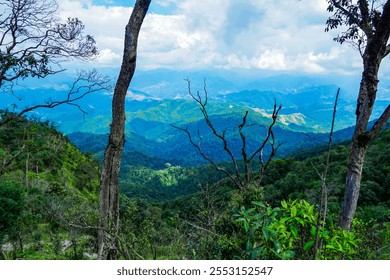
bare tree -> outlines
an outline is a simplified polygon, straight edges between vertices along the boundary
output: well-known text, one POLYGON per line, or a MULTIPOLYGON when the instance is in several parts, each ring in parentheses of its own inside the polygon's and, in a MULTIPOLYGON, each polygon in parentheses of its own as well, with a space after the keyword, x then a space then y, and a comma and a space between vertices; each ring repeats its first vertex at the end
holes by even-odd
POLYGON ((84 114, 89 113, 76 102, 86 96, 86 95, 102 91, 112 91, 111 82, 110 77, 99 74, 95 69, 87 71, 79 71, 75 79, 72 83, 69 89, 63 98, 57 99, 55 100, 48 98, 44 103, 25 107, 21 108, 16 111, 9 112, 8 109, 0 112, 0 127, 8 123, 12 120, 20 117, 27 113, 34 111, 38 109, 50 109, 64 104, 76 107, 84 114))
POLYGON ((42 78, 63 71, 60 62, 72 58, 88 60, 97 55, 97 49, 93 37, 89 35, 83 35, 84 26, 80 20, 76 18, 68 18, 67 22, 61 23, 58 18, 58 6, 56 0, 0 0, 0 45, 0 88, 6 82, 11 83, 19 78, 36 77, 42 78))
POLYGON ((390 116, 390 105, 383 111, 381 115, 376 121, 372 128, 368 128, 368 123, 370 119, 376 98, 379 80, 378 75, 382 60, 390 54, 389 34, 390 36, 390 1, 362 0, 355 1, 347 0, 328 0, 328 11, 334 13, 327 21, 327 31, 342 26, 348 26, 347 30, 340 35, 334 40, 340 43, 348 42, 354 45, 359 51, 362 57, 363 63, 363 69, 357 101, 356 114, 356 124, 350 151, 345 193, 339 220, 339 225, 346 230, 350 229, 356 210, 360 190, 360 186, 366 150, 369 144, 379 133, 388 121, 390 116))
MULTIPOLYGON (((0 0, 0 90, 2 94, 14 94, 13 87, 18 81, 29 77, 42 78, 67 70, 62 67, 61 63, 73 59, 86 61, 94 59, 98 54, 94 38, 92 36, 83 34, 84 26, 78 18, 68 18, 65 23, 60 22, 58 15, 58 6, 56 0, 0 0)), ((21 109, 16 103, 12 108, 8 108, 1 114, 0 127, 13 119, 40 108, 53 108, 63 104, 76 106, 84 113, 86 112, 75 102, 88 94, 104 90, 111 91, 109 78, 98 74, 96 70, 90 71, 80 71, 77 75, 67 94, 62 98, 55 100, 49 98, 42 104, 27 106, 21 109)))
POLYGON ((241 191, 247 188, 250 184, 254 183, 254 179, 252 176, 252 171, 251 164, 254 159, 259 158, 260 166, 256 184, 259 185, 266 169, 279 148, 281 144, 276 144, 273 129, 282 106, 277 106, 275 101, 271 119, 272 120, 270 125, 266 129, 266 135, 258 148, 254 152, 249 152, 247 146, 247 140, 243 129, 248 126, 247 119, 249 111, 246 111, 241 123, 238 126, 238 130, 241 140, 241 154, 243 159, 244 167, 243 173, 240 169, 237 158, 236 157, 229 146, 226 133, 227 129, 225 129, 221 132, 218 131, 210 119, 206 108, 208 101, 208 93, 206 87, 206 83, 204 83, 204 96, 202 97, 198 90, 195 96, 191 89, 191 83, 187 78, 188 88, 188 93, 199 106, 205 121, 207 125, 211 130, 214 136, 222 143, 224 151, 228 154, 230 160, 233 166, 233 172, 219 164, 203 151, 202 146, 202 138, 198 130, 198 141, 196 141, 190 132, 188 127, 184 128, 172 126, 186 133, 191 144, 196 148, 203 158, 209 162, 215 169, 226 174, 227 176, 234 184, 241 191), (264 156, 264 151, 267 146, 271 149, 268 156, 264 156))
POLYGON ((99 209, 100 217, 100 228, 98 236, 98 259, 116 259, 118 248, 119 214, 119 193, 118 178, 121 162, 123 147, 125 140, 125 97, 136 67, 137 47, 138 37, 142 24, 150 4, 151 0, 137 0, 126 28, 125 33, 124 51, 122 64, 114 92, 112 104, 112 120, 108 144, 105 151, 103 167, 101 172, 100 193, 99 209))

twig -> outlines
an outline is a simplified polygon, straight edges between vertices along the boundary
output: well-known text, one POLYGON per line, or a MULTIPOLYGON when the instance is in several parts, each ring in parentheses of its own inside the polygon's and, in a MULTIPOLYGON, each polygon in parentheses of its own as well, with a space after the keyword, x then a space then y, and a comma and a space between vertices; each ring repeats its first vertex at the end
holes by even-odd
POLYGON ((326 224, 327 206, 328 201, 327 192, 328 192, 327 187, 327 176, 329 168, 331 150, 332 146, 333 138, 334 127, 337 109, 337 107, 340 91, 340 87, 338 89, 335 100, 332 119, 331 130, 329 136, 327 155, 326 156, 324 170, 322 174, 317 170, 313 163, 311 163, 316 171, 321 180, 321 193, 319 210, 317 222, 316 226, 316 230, 314 250, 313 259, 317 259, 318 251, 320 249, 319 240, 319 231, 321 224, 326 224))

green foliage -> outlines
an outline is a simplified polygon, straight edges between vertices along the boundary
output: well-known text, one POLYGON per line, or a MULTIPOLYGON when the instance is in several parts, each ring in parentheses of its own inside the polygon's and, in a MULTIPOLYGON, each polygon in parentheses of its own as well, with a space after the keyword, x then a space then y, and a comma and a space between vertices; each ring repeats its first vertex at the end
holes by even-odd
POLYGON ((7 258, 36 259, 82 259, 95 250, 94 245, 96 237, 97 211, 97 188, 99 179, 97 163, 74 147, 70 142, 49 123, 42 123, 20 118, 12 121, 0 127, 0 162, 9 162, 2 167, 2 174, 0 178, 0 209, 1 231, 0 245, 7 244, 7 249, 4 253, 7 258))
POLYGON ((179 259, 183 257, 185 253, 179 248, 183 246, 180 241, 180 226, 173 216, 168 219, 162 219, 162 210, 158 207, 149 205, 140 199, 129 200, 126 196, 120 196, 120 214, 121 218, 120 223, 120 252, 124 258, 129 259, 179 259))
MULTIPOLYGON (((175 182, 173 178, 180 178, 180 174, 186 174, 186 169, 169 166, 158 170, 139 167, 134 167, 132 179, 122 182, 129 188, 129 181, 134 182, 132 196, 154 193, 155 201, 164 201, 158 204, 162 211, 161 219, 168 224, 167 230, 175 229, 176 234, 181 231, 182 237, 178 243, 170 243, 177 245, 177 255, 183 255, 188 259, 232 259, 236 258, 253 259, 314 259, 314 252, 317 221, 317 214, 313 205, 317 201, 321 183, 313 165, 320 171, 323 167, 325 154, 312 151, 316 155, 298 161, 291 158, 274 160, 270 165, 263 180, 264 187, 253 186, 243 193, 237 192, 229 187, 229 181, 210 173, 210 169, 192 168, 187 179, 180 179, 169 187, 161 182, 175 182), (187 184, 196 183, 201 187, 190 190, 187 184), (234 216, 238 221, 232 219, 232 209, 239 209, 234 216), (170 174, 175 176, 168 180, 170 174)), ((328 219, 326 224, 321 224, 319 228, 319 248, 317 252, 317 259, 365 259, 388 258, 389 241, 385 238, 386 234, 383 224, 389 221, 389 209, 385 191, 379 196, 374 190, 382 191, 383 181, 387 179, 389 162, 386 153, 380 152, 387 149, 390 132, 386 130, 377 141, 373 143, 367 155, 368 161, 365 169, 367 181, 361 187, 365 189, 367 201, 360 202, 359 215, 352 232, 344 232, 335 225, 344 186, 348 148, 342 144, 332 150, 328 181, 329 196, 328 219)), ((159 248, 159 241, 154 245, 159 248)))
MULTIPOLYGON (((186 168, 175 163, 137 153, 125 154, 120 180, 122 194, 120 204, 120 257, 129 259, 313 259, 318 215, 314 206, 318 199, 320 180, 313 166, 323 169, 324 155, 320 150, 302 153, 303 159, 298 161, 293 158, 276 159, 269 165, 261 186, 251 185, 243 193, 236 190, 226 178, 208 166, 186 168)), ((0 128, 0 162, 16 156, 3 170, 0 180, 0 245, 8 245, 3 257, 25 259, 86 259, 95 257, 98 219, 97 188, 99 179, 97 163, 88 156, 79 151, 60 133, 51 124, 18 119, 0 128)), ((388 150, 390 131, 384 131, 368 150, 362 185, 362 198, 359 202, 358 213, 351 232, 346 232, 335 226, 344 183, 348 148, 342 144, 332 150, 328 181, 329 196, 328 221, 319 227, 319 248, 317 252, 317 259, 390 259, 390 192, 390 157, 382 151, 388 150)))
MULTIPOLYGON (((200 191, 200 186, 204 184, 208 180, 202 175, 208 171, 208 167, 186 168, 179 166, 174 166, 167 162, 163 168, 154 169, 141 166, 132 166, 128 165, 123 166, 123 170, 120 175, 121 187, 121 192, 130 197, 136 197, 144 199, 150 202, 171 200, 181 196, 185 196, 200 191)), ((217 174, 214 174, 215 178, 209 178, 216 183, 217 174)))
POLYGON ((22 186, 18 183, 13 181, 5 180, 0 180, 0 244, 5 234, 10 234, 14 233, 17 229, 24 206, 25 202, 25 198, 22 186))
MULTIPOLYGON (((313 165, 319 170, 323 170, 326 154, 319 149, 308 151, 303 151, 300 156, 301 160, 294 160, 291 158, 275 160, 270 164, 263 180, 265 200, 274 206, 278 205, 282 199, 294 199, 301 198, 306 200, 311 203, 315 203, 321 186, 321 180, 313 167, 313 165)), ((389 149, 390 130, 384 130, 381 134, 369 147, 366 155, 365 164, 363 170, 363 179, 361 185, 362 194, 359 199, 358 206, 362 209, 367 206, 382 205, 386 208, 390 208, 390 171, 390 158, 389 153, 382 152, 389 149)), ((344 193, 345 178, 347 170, 347 162, 349 150, 347 143, 337 146, 331 150, 329 170, 328 172, 329 208, 333 212, 338 212, 344 193)))
MULTIPOLYGON (((281 208, 277 207, 273 208, 260 202, 253 202, 254 207, 247 209, 243 206, 240 211, 234 215, 238 223, 242 224, 244 230, 246 234, 246 245, 245 254, 241 257, 252 259, 313 259, 313 247, 315 240, 318 214, 314 211, 314 206, 303 200, 281 201, 281 208)), ((323 248, 318 248, 318 256, 322 259, 339 259, 352 258, 357 254, 357 250, 362 240, 352 232, 348 232, 336 227, 331 223, 319 227, 319 237, 323 248)))

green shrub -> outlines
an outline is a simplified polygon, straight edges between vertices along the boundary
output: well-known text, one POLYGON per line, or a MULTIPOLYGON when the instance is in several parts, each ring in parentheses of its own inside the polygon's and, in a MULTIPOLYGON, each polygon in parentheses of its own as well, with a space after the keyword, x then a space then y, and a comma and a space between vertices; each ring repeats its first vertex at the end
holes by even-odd
MULTIPOLYGON (((315 253, 314 249, 318 214, 315 210, 313 205, 304 200, 281 201, 281 207, 277 207, 273 208, 257 201, 253 201, 253 207, 249 209, 242 207, 239 212, 234 215, 237 222, 241 224, 246 234, 246 246, 244 258, 255 259, 312 259, 315 253)), ((347 232, 335 226, 331 221, 325 225, 318 226, 319 245, 317 249, 317 258, 322 259, 351 259, 357 255, 357 249, 363 240, 353 232, 347 232)))

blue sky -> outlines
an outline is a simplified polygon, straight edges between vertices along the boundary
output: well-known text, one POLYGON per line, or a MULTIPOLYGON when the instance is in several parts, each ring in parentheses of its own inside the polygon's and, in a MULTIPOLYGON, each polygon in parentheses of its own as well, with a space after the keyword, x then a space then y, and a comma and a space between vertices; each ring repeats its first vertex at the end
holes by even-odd
MULTIPOLYGON (((138 68, 144 69, 166 68, 176 70, 227 69, 236 69, 257 70, 280 73, 359 75, 361 68, 361 59, 357 51, 347 44, 340 45, 332 41, 336 33, 324 33, 326 19, 329 17, 326 0, 157 0, 152 0, 151 7, 142 27, 139 42, 138 68)), ((135 1, 131 0, 59 0, 62 18, 66 18, 70 16, 77 17, 85 23, 87 32, 96 38, 101 56, 94 65, 98 67, 118 67, 121 61, 124 29, 135 1)), ((386 76, 390 73, 387 60, 382 70, 386 76)))
MULTIPOLYGON (((153 13, 164 14, 169 14, 173 13, 176 9, 177 8, 175 2, 176 1, 160 1, 152 0, 152 2, 150 6, 149 12, 153 13)), ((113 6, 133 7, 135 1, 129 0, 93 0, 92 3, 96 5, 103 5, 108 7, 113 6)))

